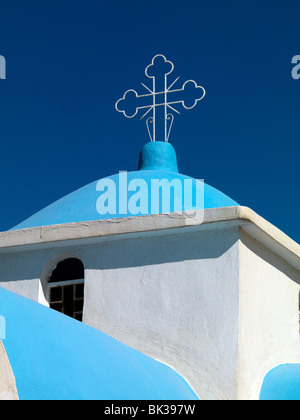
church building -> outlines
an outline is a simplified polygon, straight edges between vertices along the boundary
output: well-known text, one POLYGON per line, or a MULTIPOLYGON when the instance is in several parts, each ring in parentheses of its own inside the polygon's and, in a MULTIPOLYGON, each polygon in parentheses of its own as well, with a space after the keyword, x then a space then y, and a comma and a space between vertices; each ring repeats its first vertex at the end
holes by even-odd
MULTIPOLYGON (((157 137, 154 104, 143 110, 154 112, 147 125, 151 141, 143 146, 137 159, 137 171, 112 175, 83 187, 52 204, 10 230, 0 233, 0 315, 3 323, 0 331, 0 399, 171 399, 229 400, 300 399, 299 287, 300 283, 300 246, 269 222, 213 187, 179 172, 176 151, 169 141, 170 127, 166 122, 163 137, 157 137)), ((158 60, 164 65, 171 63, 158 54, 146 70, 146 75, 153 80, 152 95, 155 90, 154 66, 158 60)), ((169 120, 167 108, 176 107, 175 102, 164 101, 165 121, 169 120)), ((204 96, 196 82, 188 81, 194 84, 196 95, 195 104, 204 96)), ((125 96, 115 106, 127 116, 123 103, 125 96)), ((165 95, 171 89, 165 86, 156 93, 165 95)), ((170 66, 164 75, 170 74, 174 67, 170 66)))

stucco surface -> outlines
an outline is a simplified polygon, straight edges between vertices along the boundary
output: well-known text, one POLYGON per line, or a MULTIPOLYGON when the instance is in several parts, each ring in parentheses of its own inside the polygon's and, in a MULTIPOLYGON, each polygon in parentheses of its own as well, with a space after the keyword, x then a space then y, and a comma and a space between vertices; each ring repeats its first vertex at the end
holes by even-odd
MULTIPOLYGON (((0 288, 0 303, 1 312, 7 321, 7 336, 4 344, 16 382, 18 393, 20 400, 81 400, 164 399, 169 400, 184 399, 197 399, 196 395, 183 378, 170 368, 142 354, 110 337, 105 334, 64 315, 35 302, 0 288)), ((4 378, 10 378, 8 366, 2 352, 0 362, 2 367, 4 361, 4 378)))
POLYGON ((281 364, 288 363, 300 363, 299 318, 299 305, 300 273, 242 230, 240 234, 240 298, 239 321, 239 399, 258 399, 263 379, 270 370, 281 364))
POLYGON ((298 363, 299 350, 298 313, 300 259, 300 246, 251 210, 243 207, 229 207, 188 214, 166 214, 76 223, 0 233, 0 249, 1 285, 46 305, 47 276, 60 260, 69 257, 81 258, 85 267, 85 293, 84 322, 103 331, 136 349, 171 366, 184 377, 202 399, 257 399, 264 376, 280 363, 298 363))
POLYGON ((7 356, 6 351, 1 340, 0 341, 0 400, 18 400, 18 395, 16 387, 15 379, 7 356))
POLYGON ((205 232, 201 234, 171 235, 166 237, 148 238, 115 242, 101 247, 92 247, 86 257, 86 305, 84 321, 137 349, 173 367, 184 376, 202 399, 231 399, 236 395, 238 322, 238 230, 235 229, 223 232, 205 232))
POLYGON ((81 259, 85 267, 85 291, 84 322, 114 337, 128 345, 150 356, 171 366, 182 375, 197 392, 200 398, 215 399, 229 399, 236 395, 238 318, 238 227, 232 229, 198 232, 187 232, 181 231, 174 234, 161 234, 131 238, 126 237, 110 241, 104 239, 96 244, 57 247, 52 245, 44 249, 0 255, 0 265, 9 276, 6 282, 1 283, 5 288, 21 293, 30 298, 46 304, 47 282, 47 270, 51 271, 59 260, 71 256, 81 259), (22 266, 29 268, 22 271, 22 266))

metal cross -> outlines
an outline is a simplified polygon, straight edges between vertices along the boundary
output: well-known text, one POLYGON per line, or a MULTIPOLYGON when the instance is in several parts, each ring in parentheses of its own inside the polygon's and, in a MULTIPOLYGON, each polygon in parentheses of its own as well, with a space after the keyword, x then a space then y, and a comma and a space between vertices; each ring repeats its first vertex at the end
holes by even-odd
POLYGON ((168 76, 174 71, 174 66, 172 62, 167 60, 164 55, 158 54, 152 59, 152 63, 146 68, 145 73, 147 77, 153 79, 153 85, 151 89, 142 83, 142 86, 150 93, 138 95, 136 91, 131 89, 125 92, 124 96, 115 103, 116 110, 123 113, 128 118, 134 118, 140 109, 146 111, 141 118, 142 119, 152 111, 152 116, 146 120, 146 124, 151 141, 164 141, 168 142, 174 119, 174 115, 168 111, 171 110, 179 114, 181 113, 175 108, 176 104, 180 104, 186 109, 191 109, 195 107, 198 102, 204 98, 205 94, 205 90, 202 86, 198 86, 195 81, 189 80, 184 83, 181 89, 174 89, 174 85, 178 82, 179 77, 168 86, 168 76), (152 133, 151 135, 150 124, 152 124, 152 133))

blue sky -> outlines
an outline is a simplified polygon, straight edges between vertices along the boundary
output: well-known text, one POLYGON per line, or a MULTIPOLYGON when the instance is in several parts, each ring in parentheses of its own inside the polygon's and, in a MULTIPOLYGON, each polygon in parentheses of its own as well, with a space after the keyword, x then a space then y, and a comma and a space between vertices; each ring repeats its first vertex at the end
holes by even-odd
POLYGON ((65 195, 93 181, 123 170, 137 170, 139 150, 148 140, 145 124, 137 118, 129 120, 114 110, 115 103, 127 89, 140 89, 140 82, 148 83, 144 70, 155 54, 163 54, 175 64, 174 76, 181 76, 182 80, 193 79, 206 88, 207 96, 193 110, 183 112, 175 119, 170 140, 176 150, 181 173, 203 179, 241 204, 250 207, 300 243, 299 209, 300 205, 299 191, 300 81, 292 78, 292 57, 300 54, 299 1, 260 0, 174 1, 93 1, 89 0, 13 1, 0 4, 0 52, 7 60, 7 80, 0 80, 0 140, 1 144, 0 191, 1 199, 0 230, 8 229, 65 195))

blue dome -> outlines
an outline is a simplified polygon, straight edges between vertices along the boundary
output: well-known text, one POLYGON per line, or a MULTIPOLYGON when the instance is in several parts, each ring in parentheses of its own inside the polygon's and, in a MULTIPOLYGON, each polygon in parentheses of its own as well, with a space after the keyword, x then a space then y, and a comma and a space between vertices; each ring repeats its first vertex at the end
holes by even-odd
POLYGON ((139 170, 131 172, 122 172, 92 183, 60 199, 13 228, 13 230, 40 226, 126 217, 150 214, 168 213, 176 211, 186 211, 190 210, 238 206, 239 204, 218 190, 200 181, 185 175, 178 173, 176 153, 171 144, 164 142, 152 142, 146 144, 140 152, 139 163, 139 170), (161 190, 166 186, 166 200, 163 199, 161 190), (162 189, 158 189, 161 184, 162 189))
POLYGON ((169 367, 135 350, 99 331, 82 323, 35 302, 0 288, 1 319, 5 319, 6 329, 0 328, 2 341, 15 378, 18 395, 20 400, 169 400, 196 400, 198 397, 183 378, 169 367))
POLYGON ((296 401, 300 401, 300 364, 285 364, 277 367, 269 372, 264 379, 260 395, 260 400, 275 401, 279 400, 296 401))

